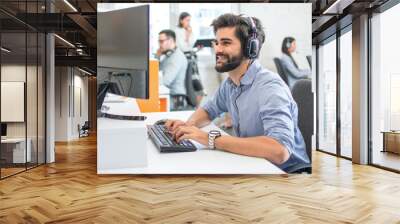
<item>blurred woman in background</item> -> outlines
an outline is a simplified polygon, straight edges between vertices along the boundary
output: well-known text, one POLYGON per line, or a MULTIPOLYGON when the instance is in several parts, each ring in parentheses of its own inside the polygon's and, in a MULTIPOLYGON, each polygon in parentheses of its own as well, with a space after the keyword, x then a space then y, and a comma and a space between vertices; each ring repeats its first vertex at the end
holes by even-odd
POLYGON ((176 30, 175 29, 177 44, 178 48, 179 48, 184 52, 192 51, 194 46, 195 40, 193 33, 192 27, 190 26, 190 22, 191 18, 190 14, 186 12, 182 12, 179 17, 178 24, 176 30))
POLYGON ((287 75, 288 83, 289 87, 292 88, 296 82, 297 81, 301 79, 303 79, 310 78, 311 74, 311 70, 309 69, 300 69, 296 62, 295 61, 292 55, 296 50, 296 40, 292 37, 285 37, 282 43, 282 45, 281 49, 283 54, 282 55, 281 59, 282 67, 287 75))

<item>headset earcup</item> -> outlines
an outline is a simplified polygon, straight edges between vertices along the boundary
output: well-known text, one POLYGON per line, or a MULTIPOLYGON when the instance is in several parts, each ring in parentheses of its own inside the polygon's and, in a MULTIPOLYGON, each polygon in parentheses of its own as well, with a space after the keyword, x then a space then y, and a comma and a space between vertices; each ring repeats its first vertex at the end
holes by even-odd
POLYGON ((286 42, 286 47, 287 49, 291 47, 291 42, 289 41, 286 42))
POLYGON ((260 48, 260 44, 258 39, 257 36, 257 29, 255 24, 252 18, 247 16, 244 18, 246 18, 248 22, 246 22, 251 28, 248 35, 250 35, 249 36, 246 43, 245 52, 244 51, 245 57, 246 57, 250 59, 254 59, 258 57, 259 52, 260 48))
POLYGON ((169 57, 175 52, 172 50, 167 50, 165 53, 166 56, 169 57))
POLYGON ((248 47, 248 52, 247 50, 248 54, 247 56, 250 60, 251 59, 257 58, 259 51, 259 42, 257 38, 251 38, 250 40, 249 38, 248 47))

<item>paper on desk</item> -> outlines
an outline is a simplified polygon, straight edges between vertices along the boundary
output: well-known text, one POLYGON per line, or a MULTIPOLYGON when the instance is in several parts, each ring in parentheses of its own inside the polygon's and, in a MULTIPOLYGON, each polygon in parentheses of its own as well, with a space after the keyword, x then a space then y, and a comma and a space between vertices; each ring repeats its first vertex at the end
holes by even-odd
POLYGON ((104 103, 111 103, 122 102, 126 102, 128 98, 128 97, 123 96, 110 93, 107 93, 105 99, 104 98, 104 103))
POLYGON ((194 146, 198 149, 209 149, 208 146, 206 146, 198 142, 193 140, 188 140, 193 143, 194 146))
POLYGON ((105 96, 104 102, 101 109, 101 112, 118 115, 135 116, 139 115, 141 114, 140 109, 137 103, 135 98, 132 98, 118 95, 114 94, 107 93, 106 98, 105 96))

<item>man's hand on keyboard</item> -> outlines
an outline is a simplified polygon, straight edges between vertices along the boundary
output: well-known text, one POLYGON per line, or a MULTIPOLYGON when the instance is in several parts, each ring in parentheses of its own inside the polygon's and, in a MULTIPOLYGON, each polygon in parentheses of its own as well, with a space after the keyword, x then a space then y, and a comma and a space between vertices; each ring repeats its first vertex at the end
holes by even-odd
POLYGON ((177 142, 179 142, 183 140, 188 139, 194 140, 204 145, 208 145, 208 133, 203 131, 200 129, 194 126, 187 126, 183 125, 179 127, 178 127, 176 132, 174 136, 177 142))
POLYGON ((165 126, 171 133, 175 133, 178 127, 185 125, 186 125, 186 123, 180 120, 175 120, 169 119, 165 122, 165 126))

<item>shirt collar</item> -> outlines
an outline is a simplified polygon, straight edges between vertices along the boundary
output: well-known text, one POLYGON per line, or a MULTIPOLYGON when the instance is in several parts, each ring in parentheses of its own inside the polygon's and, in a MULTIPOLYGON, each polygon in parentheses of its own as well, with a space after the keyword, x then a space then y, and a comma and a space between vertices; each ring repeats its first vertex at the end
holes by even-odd
MULTIPOLYGON (((240 80, 240 85, 244 85, 244 86, 252 84, 256 76, 257 72, 261 67, 261 65, 258 60, 254 60, 249 67, 246 72, 242 77, 240 80)), ((231 85, 235 85, 235 83, 230 79, 232 78, 228 77, 229 82, 231 85)))

